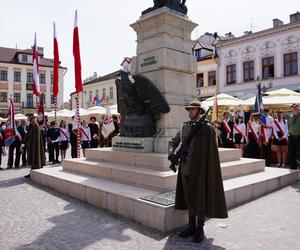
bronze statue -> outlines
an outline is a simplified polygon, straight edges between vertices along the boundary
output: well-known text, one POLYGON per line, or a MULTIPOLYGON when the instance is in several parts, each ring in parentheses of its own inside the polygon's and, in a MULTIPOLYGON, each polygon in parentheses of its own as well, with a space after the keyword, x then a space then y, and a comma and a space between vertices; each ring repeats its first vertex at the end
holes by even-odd
POLYGON ((152 137, 155 132, 155 121, 159 119, 161 113, 169 113, 170 108, 164 97, 156 86, 152 82, 152 81, 144 76, 136 74, 132 76, 133 82, 129 78, 129 72, 121 71, 120 77, 116 79, 117 94, 118 112, 121 114, 122 118, 120 129, 120 136, 141 137, 152 137))
POLYGON ((187 8, 185 4, 186 2, 186 0, 154 0, 154 6, 150 8, 149 8, 142 12, 142 16, 143 15, 157 9, 165 6, 169 8, 178 12, 186 15, 187 13, 187 8))

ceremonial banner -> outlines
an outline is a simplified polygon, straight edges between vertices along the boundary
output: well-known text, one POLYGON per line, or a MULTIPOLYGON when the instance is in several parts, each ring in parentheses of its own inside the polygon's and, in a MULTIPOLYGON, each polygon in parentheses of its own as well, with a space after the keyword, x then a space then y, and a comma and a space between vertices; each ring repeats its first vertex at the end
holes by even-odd
POLYGON ((114 130, 115 132, 115 127, 113 121, 110 111, 109 107, 107 105, 106 110, 106 114, 105 114, 102 126, 101 132, 103 136, 106 139, 114 130))
POLYGON ((45 119, 44 108, 43 98, 41 97, 40 99, 38 111, 38 122, 44 124, 45 119))
POLYGON ((7 125, 5 132, 5 144, 6 146, 10 146, 16 139, 21 140, 21 137, 16 127, 14 116, 15 116, 14 110, 14 106, 13 101, 11 96, 9 99, 9 101, 7 125))
POLYGON ((35 32, 34 44, 33 49, 33 94, 38 97, 40 94, 40 89, 39 72, 38 53, 37 47, 36 34, 35 32))

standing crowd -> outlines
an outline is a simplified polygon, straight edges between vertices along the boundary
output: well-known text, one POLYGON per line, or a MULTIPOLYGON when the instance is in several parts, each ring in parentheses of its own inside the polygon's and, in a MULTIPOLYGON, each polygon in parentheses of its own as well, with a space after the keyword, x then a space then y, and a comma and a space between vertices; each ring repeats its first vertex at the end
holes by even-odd
MULTIPOLYGON (((65 120, 61 120, 59 124, 54 121, 48 122, 47 117, 45 117, 45 122, 39 123, 36 115, 28 116, 28 123, 24 120, 16 121, 16 134, 12 143, 8 146, 5 145, 6 123, 2 121, 0 129, 0 168, 1 170, 2 156, 8 154, 7 168, 10 169, 14 167, 18 168, 21 166, 31 165, 32 168, 39 168, 45 165, 46 160, 47 162, 46 151, 48 154, 48 162, 55 164, 66 158, 67 149, 68 151, 70 147, 72 158, 77 158, 77 130, 73 130, 74 117, 72 117, 72 122, 68 124, 65 120)), ((101 132, 102 122, 98 123, 95 116, 91 116, 89 124, 87 120, 83 120, 81 124, 81 135, 80 142, 84 157, 86 148, 111 147, 112 143, 112 138, 119 133, 119 120, 117 116, 113 115, 112 117, 115 129, 109 136, 108 138, 104 138, 101 132)))
POLYGON ((288 162, 291 169, 297 169, 300 165, 300 121, 299 104, 292 104, 290 107, 291 111, 289 115, 280 110, 270 115, 270 111, 267 109, 264 110, 264 116, 265 122, 262 122, 259 114, 254 113, 250 114, 250 119, 245 123, 244 118, 236 113, 232 118, 229 112, 223 112, 223 121, 213 124, 217 133, 218 143, 220 147, 231 148, 240 148, 244 157, 253 158, 260 158, 265 159, 266 166, 271 166, 272 160, 272 152, 276 152, 276 163, 278 167, 285 167, 288 162))

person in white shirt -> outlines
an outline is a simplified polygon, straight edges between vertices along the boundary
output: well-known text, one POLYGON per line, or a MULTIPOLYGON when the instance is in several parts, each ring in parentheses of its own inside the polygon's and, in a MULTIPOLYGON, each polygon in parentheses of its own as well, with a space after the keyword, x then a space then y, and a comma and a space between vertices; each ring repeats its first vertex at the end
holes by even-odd
POLYGON ((66 150, 68 149, 69 145, 70 137, 68 129, 66 127, 66 122, 65 120, 61 120, 60 125, 59 131, 60 133, 60 144, 61 158, 62 160, 65 159, 66 155, 66 150))
POLYGON ((85 156, 85 149, 90 147, 91 135, 91 131, 89 126, 88 125, 86 120, 83 120, 82 124, 81 137, 81 144, 83 152, 84 158, 85 156))
POLYGON ((263 157, 265 160, 266 167, 267 166, 271 166, 271 161, 272 155, 271 146, 273 130, 274 123, 274 119, 269 114, 269 109, 265 109, 264 111, 265 115, 266 124, 262 124, 261 128, 262 142, 262 151, 263 157))
POLYGON ((238 118, 236 122, 233 126, 233 139, 235 147, 241 149, 242 153, 242 157, 244 154, 244 146, 246 142, 247 139, 246 134, 246 126, 244 122, 243 123, 243 118, 242 116, 238 116, 238 118))
POLYGON ((250 119, 248 122, 247 127, 247 132, 246 132, 248 140, 247 139, 246 152, 246 156, 250 158, 256 158, 256 159, 260 158, 260 147, 261 143, 260 139, 261 131, 261 127, 258 121, 258 116, 256 115, 251 114, 250 119))
POLYGON ((274 125, 273 127, 274 133, 273 150, 276 152, 277 156, 277 167, 285 167, 285 164, 287 159, 288 145, 287 147, 288 141, 288 126, 287 122, 283 117, 283 112, 278 110, 277 115, 277 119, 274 120, 274 125))

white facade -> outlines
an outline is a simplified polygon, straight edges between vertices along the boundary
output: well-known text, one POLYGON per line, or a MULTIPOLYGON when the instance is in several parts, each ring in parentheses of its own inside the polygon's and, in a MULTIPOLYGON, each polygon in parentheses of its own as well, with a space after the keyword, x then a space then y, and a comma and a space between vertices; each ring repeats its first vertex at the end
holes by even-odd
MULTIPOLYGON (((14 100, 15 112, 30 113, 34 112, 36 100, 33 95, 32 87, 32 81, 28 81, 28 73, 33 73, 32 56, 28 54, 23 54, 27 56, 27 63, 22 62, 22 53, 18 51, 18 55, 16 61, 10 62, 0 61, 0 77, 0 114, 5 117, 8 111, 9 97, 12 96, 14 100)), ((54 108, 54 104, 50 102, 53 94, 53 86, 52 82, 53 68, 50 66, 39 66, 40 74, 40 79, 44 78, 40 84, 41 93, 43 93, 45 97, 45 109, 48 111, 54 108)), ((59 70, 59 92, 57 98, 57 107, 61 108, 63 104, 64 84, 64 75, 66 68, 61 67, 59 70)), ((43 58, 43 61, 47 60, 47 63, 51 64, 52 60, 43 58)), ((0 52, 5 53, 4 47, 0 52)))
MULTIPOLYGON (((101 76, 97 81, 97 79, 87 83, 83 84, 83 90, 84 91, 79 94, 79 99, 80 107, 83 108, 89 108, 93 106, 95 106, 94 99, 96 97, 103 100, 100 103, 101 106, 109 105, 113 105, 117 103, 117 94, 115 82, 115 78, 113 75, 112 78, 107 80, 101 80, 101 76)), ((72 93, 71 96, 71 109, 75 109, 76 107, 76 93, 72 93)))
MULTIPOLYGON (((256 94, 256 79, 258 75, 261 80, 262 78, 262 60, 265 58, 274 57, 274 77, 272 77, 273 89, 286 88, 299 91, 300 87, 300 21, 296 21, 288 24, 283 25, 259 32, 247 34, 241 37, 220 42, 217 46, 217 49, 219 57, 219 78, 218 93, 226 93, 244 99, 251 97, 256 94), (286 76, 284 72, 284 54, 297 53, 297 74, 286 76), (244 76, 244 62, 250 62, 254 61, 254 80, 245 81, 244 76), (228 84, 227 79, 227 65, 235 65, 236 69, 236 83, 228 84)), ((263 85, 268 85, 268 80, 262 80, 263 85)))

